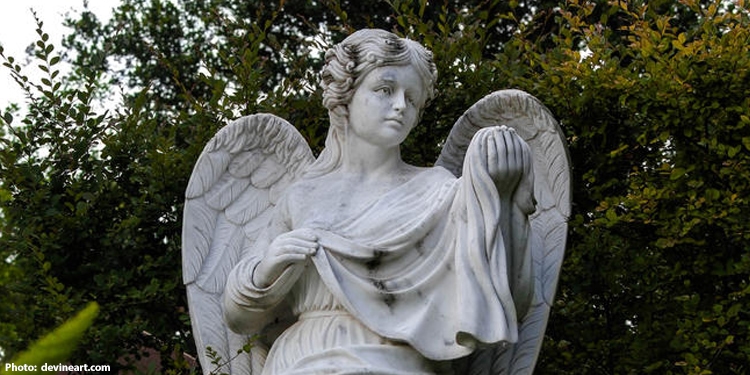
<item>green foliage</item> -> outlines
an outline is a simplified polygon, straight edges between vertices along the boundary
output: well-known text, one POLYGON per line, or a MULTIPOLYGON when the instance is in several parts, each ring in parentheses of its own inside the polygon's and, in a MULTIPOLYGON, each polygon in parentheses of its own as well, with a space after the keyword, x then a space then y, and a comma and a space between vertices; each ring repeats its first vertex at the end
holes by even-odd
POLYGON ((75 355, 83 362, 112 363, 113 357, 137 360, 148 347, 160 353, 164 372, 188 372, 180 352, 194 353, 180 273, 180 217, 185 186, 198 153, 215 131, 234 117, 270 111, 293 122, 316 151, 321 149, 327 126, 317 78, 323 50, 352 30, 366 25, 386 28, 420 41, 434 51, 439 71, 438 95, 404 145, 407 161, 427 166, 433 162, 450 127, 465 109, 492 90, 517 87, 539 98, 560 121, 570 145, 574 183, 574 212, 570 222, 569 247, 537 373, 680 374, 746 374, 750 360, 749 325, 750 263, 749 197, 750 183, 750 18, 747 3, 686 0, 615 2, 572 0, 559 5, 554 2, 416 2, 396 1, 360 4, 355 2, 181 2, 125 0, 105 26, 88 12, 69 22, 76 31, 65 44, 77 52, 74 71, 63 79, 57 68, 60 58, 40 27, 34 65, 47 75, 37 83, 30 81, 22 65, 0 53, 8 70, 28 95, 24 114, 12 107, 2 112, 0 215, 0 319, 0 346, 9 356, 90 300, 98 300, 102 312, 75 355), (116 86, 123 85, 124 106, 109 113, 97 108, 98 98, 108 99, 116 86))
POLYGON ((230 363, 242 356, 250 355, 252 349, 260 338, 260 335, 256 334, 247 339, 247 342, 229 358, 222 358, 211 346, 205 347, 207 358, 211 360, 211 369, 209 373, 212 375, 230 375, 224 371, 227 370, 230 363))
MULTIPOLYGON (((79 342, 84 333, 92 324, 99 311, 99 307, 94 301, 86 307, 53 331, 43 337, 36 342, 27 350, 25 350, 8 362, 18 366, 25 365, 32 366, 36 369, 35 373, 43 373, 42 368, 44 364, 55 364, 62 363, 68 359, 79 342)), ((13 371, 7 371, 4 366, 0 371, 1 374, 9 374, 13 371)))
POLYGON ((720 11, 721 3, 702 4, 686 1, 680 3, 696 22, 687 30, 679 20, 685 13, 654 14, 646 5, 623 4, 609 11, 622 23, 616 31, 605 27, 604 14, 596 24, 585 20, 602 5, 573 2, 560 14, 561 32, 552 36, 558 48, 527 53, 528 64, 542 68, 520 86, 534 93, 557 113, 569 135, 576 174, 575 199, 578 211, 571 222, 571 243, 550 336, 561 338, 547 341, 550 357, 570 355, 568 363, 543 358, 543 368, 572 371, 618 373, 746 373, 750 349, 747 314, 739 307, 748 305, 750 235, 746 220, 749 210, 747 195, 750 172, 744 139, 750 135, 747 119, 750 112, 750 15, 742 2, 720 11), (582 59, 574 47, 584 43, 591 53, 582 59))
POLYGON ((101 323, 89 330, 74 358, 80 363, 108 363, 116 366, 136 359, 149 347, 161 352, 163 362, 177 367, 169 354, 181 351, 189 331, 179 271, 179 214, 182 200, 177 192, 183 190, 193 161, 182 160, 186 147, 175 148, 174 143, 182 134, 179 129, 167 126, 152 114, 135 105, 114 114, 95 108, 94 99, 100 93, 98 83, 102 73, 89 69, 77 68, 78 81, 64 81, 57 68, 60 59, 38 20, 38 39, 32 66, 47 74, 36 84, 12 57, 3 55, 4 64, 27 94, 27 112, 20 121, 5 112, 0 160, 3 222, 0 249, 2 260, 2 329, 9 334, 0 336, 0 344, 6 357, 10 357, 28 345, 28 340, 61 323, 71 312, 90 301, 99 301, 101 323))

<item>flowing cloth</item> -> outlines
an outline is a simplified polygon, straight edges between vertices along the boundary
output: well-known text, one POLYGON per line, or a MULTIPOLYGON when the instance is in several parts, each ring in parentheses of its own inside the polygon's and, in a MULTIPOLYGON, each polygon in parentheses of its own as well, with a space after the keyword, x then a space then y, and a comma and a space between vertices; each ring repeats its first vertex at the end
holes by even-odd
POLYGON ((499 231, 499 200, 494 184, 484 170, 478 168, 458 180, 443 168, 437 167, 422 173, 400 187, 383 196, 362 213, 341 222, 331 229, 317 231, 323 249, 312 258, 322 281, 348 311, 376 333, 388 338, 407 342, 424 356, 434 360, 454 359, 470 354, 479 343, 515 342, 517 338, 517 319, 508 281, 506 249, 499 231))
POLYGON ((321 246, 313 257, 314 269, 309 267, 302 271, 287 269, 269 288, 257 289, 249 279, 259 259, 255 257, 243 260, 230 274, 225 295, 227 315, 242 315, 253 324, 272 321, 282 300, 297 293, 292 308, 301 319, 284 332, 273 345, 262 374, 363 373, 355 368, 359 360, 368 373, 399 374, 427 374, 419 362, 421 357, 436 361, 445 361, 469 355, 478 345, 517 341, 518 331, 515 307, 509 286, 506 249, 500 229, 500 202, 494 183, 484 168, 468 165, 459 179, 441 167, 427 169, 375 201, 359 214, 321 227, 313 227, 321 246), (296 342, 311 335, 322 341, 310 346, 326 346, 313 353, 300 353, 292 365, 275 365, 281 356, 294 357, 290 349, 296 342), (321 298, 298 295, 300 290, 322 292, 321 298), (341 363, 354 363, 352 371, 338 369, 341 363), (313 332, 315 327, 329 327, 332 332, 313 332), (344 335, 356 336, 358 343, 344 335), (304 286, 311 281, 319 286, 304 286))

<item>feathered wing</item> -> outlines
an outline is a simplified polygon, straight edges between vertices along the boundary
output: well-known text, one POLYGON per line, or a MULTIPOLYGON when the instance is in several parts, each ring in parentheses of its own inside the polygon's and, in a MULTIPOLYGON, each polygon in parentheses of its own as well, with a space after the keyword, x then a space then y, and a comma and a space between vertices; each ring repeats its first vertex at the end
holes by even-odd
POLYGON ((530 94, 517 90, 500 90, 487 96, 476 103, 459 118, 448 137, 436 164, 445 167, 457 176, 461 174, 464 156, 472 137, 479 129, 490 126, 505 125, 513 128, 529 145, 533 153, 535 182, 534 191, 537 202, 536 212, 530 216, 531 234, 531 245, 534 263, 535 293, 532 306, 519 328, 519 342, 506 348, 494 347, 479 350, 466 359, 467 373, 479 375, 518 374, 532 374, 541 346, 556 288, 564 253, 567 233, 567 220, 570 214, 571 204, 570 167, 567 146, 558 124, 546 107, 530 94))
POLYGON ((187 188, 184 212, 182 244, 183 280, 186 285, 191 322, 200 361, 205 373, 212 371, 233 374, 259 374, 265 359, 265 350, 258 346, 253 349, 250 356, 238 354, 249 338, 230 331, 224 320, 222 298, 228 274, 247 251, 253 251, 253 241, 266 225, 280 193, 314 160, 309 146, 293 126, 281 118, 268 114, 259 114, 241 118, 221 129, 205 147, 194 168, 187 188), (208 354, 207 346, 215 352, 214 358, 220 357, 226 365, 219 369, 208 354))

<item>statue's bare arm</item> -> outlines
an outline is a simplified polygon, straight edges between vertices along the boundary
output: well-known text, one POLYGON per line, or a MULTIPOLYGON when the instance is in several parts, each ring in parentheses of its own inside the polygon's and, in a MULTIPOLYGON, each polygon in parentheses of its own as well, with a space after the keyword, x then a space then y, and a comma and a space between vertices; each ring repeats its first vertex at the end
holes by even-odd
POLYGON ((239 332, 252 332, 261 329, 270 317, 267 313, 281 302, 298 278, 303 267, 299 267, 312 255, 317 247, 316 236, 309 230, 290 231, 287 208, 284 200, 277 208, 275 214, 255 245, 257 250, 250 252, 251 256, 241 260, 231 273, 228 279, 224 302, 225 308, 225 318, 232 329, 239 332))

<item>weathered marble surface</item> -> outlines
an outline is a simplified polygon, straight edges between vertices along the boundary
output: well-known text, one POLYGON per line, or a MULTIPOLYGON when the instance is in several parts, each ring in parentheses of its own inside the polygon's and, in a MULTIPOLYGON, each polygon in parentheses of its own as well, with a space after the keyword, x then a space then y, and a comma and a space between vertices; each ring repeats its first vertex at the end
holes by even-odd
MULTIPOLYGON (((380 30, 361 30, 327 52, 323 73, 324 104, 329 110, 331 124, 325 149, 316 160, 298 132, 283 119, 267 114, 244 117, 222 129, 206 147, 195 168, 187 190, 183 234, 183 268, 197 348, 209 346, 225 359, 233 357, 250 335, 261 334, 250 353, 238 356, 221 370, 235 374, 354 374, 531 373, 541 344, 565 246, 566 222, 570 208, 568 162, 564 141, 555 120, 537 99, 514 89, 495 92, 471 107, 456 123, 434 168, 410 166, 402 160, 399 147, 417 122, 432 94, 437 75, 431 53, 417 43, 380 30)), ((214 369, 205 353, 199 353, 205 372, 214 369)))

